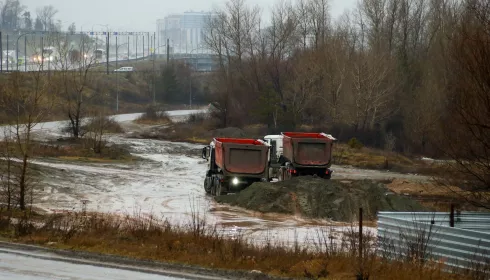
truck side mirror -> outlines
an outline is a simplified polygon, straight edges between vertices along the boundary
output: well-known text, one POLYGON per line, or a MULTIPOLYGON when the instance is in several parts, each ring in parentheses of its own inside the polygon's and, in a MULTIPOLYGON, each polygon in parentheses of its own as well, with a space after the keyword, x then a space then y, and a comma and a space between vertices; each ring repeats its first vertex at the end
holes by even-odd
POLYGON ((208 155, 208 151, 211 149, 209 148, 211 147, 207 146, 203 148, 202 151, 202 158, 208 160, 209 156, 208 155))

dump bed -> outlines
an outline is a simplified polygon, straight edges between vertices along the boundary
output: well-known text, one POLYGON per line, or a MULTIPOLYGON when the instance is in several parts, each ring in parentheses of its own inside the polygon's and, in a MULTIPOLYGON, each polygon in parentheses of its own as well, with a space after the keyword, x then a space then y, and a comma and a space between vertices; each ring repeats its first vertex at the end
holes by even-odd
POLYGON ((311 167, 315 166, 320 167, 329 167, 331 164, 332 147, 333 143, 336 139, 330 135, 323 133, 312 133, 290 132, 283 132, 283 154, 294 166, 311 167))
POLYGON ((225 175, 229 175, 233 174, 261 176, 265 174, 268 161, 268 146, 263 140, 249 139, 221 138, 214 138, 215 148, 215 161, 217 166, 222 170, 225 175))

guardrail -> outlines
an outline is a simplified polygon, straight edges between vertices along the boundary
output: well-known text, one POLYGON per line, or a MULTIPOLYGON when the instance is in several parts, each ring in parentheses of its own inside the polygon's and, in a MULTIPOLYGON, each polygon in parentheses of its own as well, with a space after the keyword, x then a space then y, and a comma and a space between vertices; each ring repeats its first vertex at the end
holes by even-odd
MULTIPOLYGON (((19 69, 17 71, 17 67, 14 63, 11 67, 9 65, 8 71, 5 66, 6 65, 3 65, 3 69, 0 69, 0 73, 22 72, 37 72, 40 70, 29 70, 25 71, 25 66, 23 65, 19 65, 19 69)), ((109 64, 112 64, 118 62, 122 63, 129 62, 135 62, 145 60, 151 57, 151 55, 131 59, 117 60, 109 60, 109 64)), ((105 65, 107 65, 107 61, 102 61, 104 62, 94 63, 90 66, 92 67, 97 67, 105 65)), ((54 66, 54 69, 46 69, 42 71, 58 71, 67 70, 65 69, 61 69, 54 66)), ((31 66, 38 66, 42 65, 38 63, 29 63, 26 65, 31 66)), ((49 63, 44 61, 43 65, 44 67, 48 67, 49 63)), ((75 67, 71 69, 68 70, 75 70, 80 68, 75 67)), ((51 64, 53 64, 52 61, 51 64)))
MULTIPOLYGON (((0 73, 23 72, 37 72, 40 70, 29 70, 25 71, 26 66, 25 68, 24 64, 19 65, 19 70, 17 70, 17 66, 14 64, 11 66, 9 66, 8 70, 4 67, 2 71, 0 68, 0 73)), ((122 64, 124 63, 141 61, 149 59, 153 56, 149 55, 147 56, 129 59, 117 60, 109 60, 109 65, 114 65, 114 63, 118 62, 122 64)), ((96 67, 105 66, 107 65, 107 61, 103 61, 98 63, 94 63, 90 66, 93 68, 96 67)), ((50 69, 45 69, 42 71, 62 71, 67 70, 60 67, 55 66, 50 69)), ((195 72, 207 73, 210 72, 215 72, 215 70, 195 70, 195 72)), ((36 66, 40 67, 40 63, 27 63, 28 67, 36 66)), ((43 67, 50 67, 48 62, 43 63, 43 67)), ((106 72, 107 70, 94 71, 97 72, 106 72)), ((80 68, 72 68, 68 70, 76 70, 80 68)), ((137 70, 134 71, 137 72, 137 70)))
POLYGON ((431 260, 444 263, 447 270, 462 269, 484 270, 488 273, 490 266, 490 213, 470 212, 463 212, 454 214, 454 227, 450 227, 450 213, 439 212, 435 213, 400 212, 380 212, 378 216, 378 251, 381 256, 388 258, 415 258, 426 261, 431 260))

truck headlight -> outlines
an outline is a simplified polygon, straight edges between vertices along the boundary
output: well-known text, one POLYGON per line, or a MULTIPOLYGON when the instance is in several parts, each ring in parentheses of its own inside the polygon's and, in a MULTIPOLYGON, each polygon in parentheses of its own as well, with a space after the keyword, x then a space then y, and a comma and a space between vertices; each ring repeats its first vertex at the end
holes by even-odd
POLYGON ((238 185, 239 182, 238 177, 237 179, 236 177, 232 179, 232 184, 234 185, 238 185))

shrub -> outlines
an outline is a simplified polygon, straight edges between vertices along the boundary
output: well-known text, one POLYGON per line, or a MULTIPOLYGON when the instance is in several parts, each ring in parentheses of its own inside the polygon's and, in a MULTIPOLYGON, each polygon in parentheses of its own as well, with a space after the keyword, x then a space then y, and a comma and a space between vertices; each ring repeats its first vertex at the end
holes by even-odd
POLYGON ((99 131, 101 130, 106 133, 123 133, 124 131, 123 129, 117 121, 107 116, 99 116, 101 117, 96 117, 92 118, 89 122, 82 126, 82 131, 99 131))
POLYGON ((363 144, 356 138, 355 137, 351 138, 348 142, 348 146, 353 149, 359 149, 363 148, 363 144))
POLYGON ((196 124, 203 123, 206 119, 205 115, 202 113, 195 113, 190 115, 187 120, 187 123, 192 124, 196 124))
POLYGON ((167 122, 171 122, 171 121, 168 115, 165 111, 161 110, 155 106, 148 106, 145 111, 137 120, 137 121, 142 122, 152 121, 153 122, 159 121, 159 122, 163 121, 167 122))

